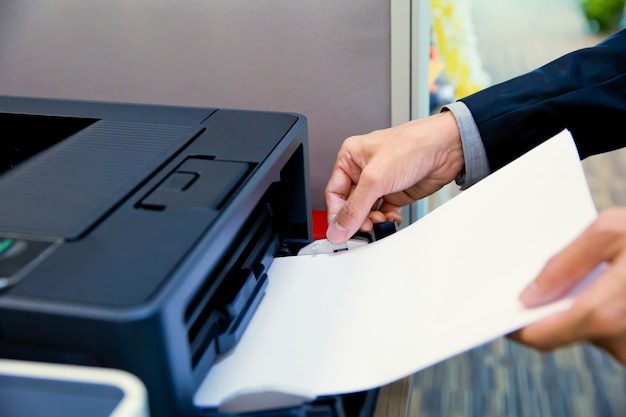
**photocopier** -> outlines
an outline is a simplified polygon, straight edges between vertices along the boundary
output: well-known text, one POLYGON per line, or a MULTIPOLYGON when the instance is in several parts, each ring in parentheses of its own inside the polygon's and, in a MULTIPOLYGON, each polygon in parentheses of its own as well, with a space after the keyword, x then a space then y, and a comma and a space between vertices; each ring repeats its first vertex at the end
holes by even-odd
MULTIPOLYGON (((193 394, 219 356, 236 344, 263 297, 269 267, 275 257, 292 255, 312 239, 308 170, 307 123, 305 117, 292 113, 0 96, 0 341, 0 358, 120 369, 134 374, 146 385, 151 417, 222 416, 218 409, 194 406, 193 394)), ((372 415, 377 391, 371 391, 319 398, 298 407, 249 413, 262 416, 334 417, 372 415)))

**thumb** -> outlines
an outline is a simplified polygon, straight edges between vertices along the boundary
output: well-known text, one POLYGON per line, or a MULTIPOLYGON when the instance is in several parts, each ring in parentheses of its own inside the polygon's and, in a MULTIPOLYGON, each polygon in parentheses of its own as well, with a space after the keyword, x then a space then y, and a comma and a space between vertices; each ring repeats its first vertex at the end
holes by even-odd
POLYGON ((367 217, 373 205, 378 198, 372 188, 361 182, 359 182, 349 197, 329 225, 327 232, 327 238, 332 242, 338 243, 347 241, 350 237, 356 233, 363 224, 367 217))
POLYGON ((534 281, 529 284, 520 295, 519 299, 525 306, 532 307, 542 305, 555 300, 566 294, 572 289, 597 266, 606 259, 610 259, 612 255, 602 240, 602 235, 596 232, 595 227, 590 227, 571 243, 549 260, 534 281))
MULTIPOLYGON (((558 299, 566 294, 591 271, 593 267, 581 264, 573 260, 571 251, 565 250, 558 254, 549 261, 533 282, 528 285, 519 296, 519 300, 528 307, 533 307, 549 303, 558 299)), ((578 255, 579 260, 582 257, 578 255)))

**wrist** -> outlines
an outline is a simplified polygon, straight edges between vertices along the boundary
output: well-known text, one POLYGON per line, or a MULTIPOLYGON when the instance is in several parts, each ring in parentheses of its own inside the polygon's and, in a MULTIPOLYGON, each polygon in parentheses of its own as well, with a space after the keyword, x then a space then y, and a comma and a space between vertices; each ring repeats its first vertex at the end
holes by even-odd
POLYGON ((451 111, 443 111, 437 115, 441 120, 440 140, 443 146, 444 158, 447 162, 451 175, 452 179, 465 175, 465 163, 464 152, 460 129, 455 116, 451 111))
POLYGON ((480 132, 471 112, 467 105, 462 101, 458 101, 445 106, 442 111, 454 117, 463 149, 464 164, 456 178, 456 182, 462 189, 466 189, 483 178, 490 174, 491 170, 485 149, 481 139, 480 132))

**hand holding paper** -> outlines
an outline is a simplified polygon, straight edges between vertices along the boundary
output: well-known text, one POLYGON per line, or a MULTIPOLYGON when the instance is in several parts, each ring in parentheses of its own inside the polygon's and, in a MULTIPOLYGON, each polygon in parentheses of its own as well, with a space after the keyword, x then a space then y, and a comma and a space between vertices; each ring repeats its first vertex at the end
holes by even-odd
POLYGON ((626 365, 626 207, 603 211, 594 223, 573 242, 551 259, 540 273, 535 282, 528 286, 520 298, 526 305, 533 306, 547 303, 561 296, 602 262, 608 262, 595 283, 575 301, 571 308, 520 330, 513 337, 519 341, 535 348, 543 350, 553 349, 582 341, 590 341, 604 349, 620 362, 626 365))
POLYGON ((345 241, 361 227, 365 230, 371 229, 373 221, 380 222, 396 220, 399 224, 401 207, 434 193, 454 179, 463 167, 464 161, 459 129, 453 115, 448 111, 422 119, 416 119, 400 125, 347 139, 342 146, 325 191, 329 225, 327 236, 333 242, 345 241))
MULTIPOLYGON (((277 407, 298 399, 365 390, 386 384, 567 308, 572 302, 571 296, 539 308, 527 309, 517 300, 524 287, 536 277, 548 259, 568 244, 592 223, 596 214, 576 149, 568 132, 563 132, 480 182, 415 223, 384 239, 355 250, 339 254, 278 258, 272 264, 266 296, 238 345, 214 365, 193 400, 198 406, 217 407, 228 402, 229 411, 238 411, 237 397, 244 399, 239 408, 247 410, 277 407), (272 394, 254 397, 253 392, 272 394)), ((592 276, 576 289, 588 284, 592 276)))

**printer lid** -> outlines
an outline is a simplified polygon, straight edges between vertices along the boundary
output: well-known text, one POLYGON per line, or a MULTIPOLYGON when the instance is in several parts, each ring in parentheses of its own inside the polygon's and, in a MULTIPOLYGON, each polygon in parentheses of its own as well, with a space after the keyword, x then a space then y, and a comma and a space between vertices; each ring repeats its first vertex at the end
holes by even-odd
POLYGON ((77 238, 136 187, 141 181, 162 164, 176 151, 192 139, 199 126, 147 123, 119 120, 101 120, 89 118, 7 113, 0 113, 0 126, 12 135, 3 137, 3 164, 9 167, 17 165, 3 174, 0 184, 0 195, 7 197, 0 206, 0 231, 72 239, 77 238))

